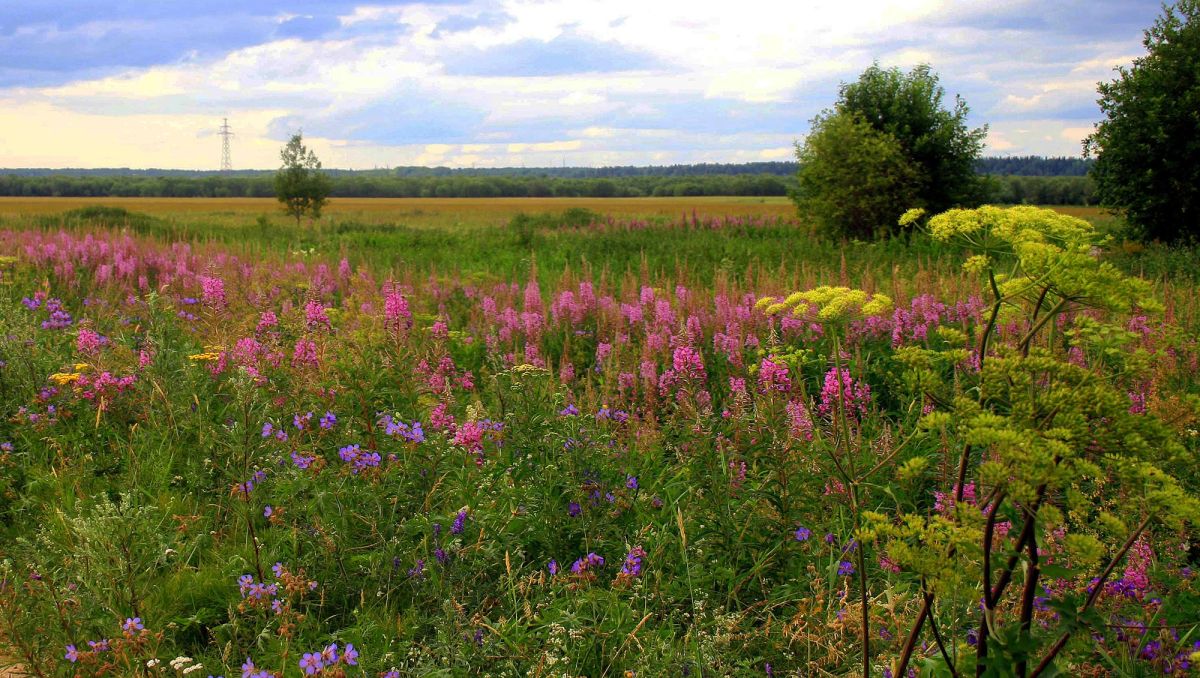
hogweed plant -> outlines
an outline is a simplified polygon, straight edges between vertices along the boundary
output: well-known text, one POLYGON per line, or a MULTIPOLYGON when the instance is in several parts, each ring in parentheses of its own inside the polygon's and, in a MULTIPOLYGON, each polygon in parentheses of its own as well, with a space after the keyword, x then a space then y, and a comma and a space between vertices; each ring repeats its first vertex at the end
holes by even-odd
MULTIPOLYGON (((900 356, 934 406, 919 421, 920 428, 960 450, 952 487, 942 489, 934 511, 868 512, 862 539, 878 540, 895 563, 920 579, 921 606, 893 672, 902 676, 927 625, 941 654, 926 664, 935 675, 1034 676, 1055 674, 1061 653, 1073 639, 1092 644, 1107 631, 1096 609, 1114 597, 1146 595, 1144 579, 1127 589, 1117 582, 1120 566, 1153 529, 1177 534, 1200 518, 1200 504, 1187 482, 1193 457, 1165 424, 1132 403, 1127 388, 1142 375, 1087 358, 1100 325, 1122 329, 1132 313, 1149 314, 1162 310, 1145 281, 1125 276, 1099 257, 1101 241, 1089 223, 1040 208, 986 208, 952 211, 933 217, 928 225, 935 239, 961 246, 969 256, 963 268, 980 278, 991 299, 968 371, 956 370, 952 384, 937 349, 910 349, 900 356)), ((908 475, 921 474, 931 458, 914 456, 901 470, 908 475)), ((958 363, 964 355, 955 349, 950 359, 958 363)))

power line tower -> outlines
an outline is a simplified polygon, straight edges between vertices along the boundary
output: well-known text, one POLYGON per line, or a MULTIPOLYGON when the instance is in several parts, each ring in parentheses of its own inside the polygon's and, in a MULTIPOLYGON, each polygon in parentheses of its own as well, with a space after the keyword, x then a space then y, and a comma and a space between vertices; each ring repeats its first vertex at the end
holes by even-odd
POLYGON ((233 134, 228 124, 227 118, 223 118, 223 122, 218 135, 222 137, 222 148, 221 165, 220 169, 223 173, 232 171, 230 147, 230 140, 233 134))

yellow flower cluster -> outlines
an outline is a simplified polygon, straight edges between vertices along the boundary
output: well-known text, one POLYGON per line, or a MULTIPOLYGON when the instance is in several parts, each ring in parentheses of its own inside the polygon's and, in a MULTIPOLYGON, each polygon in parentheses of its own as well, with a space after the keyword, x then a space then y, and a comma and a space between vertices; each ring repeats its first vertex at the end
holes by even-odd
POLYGON ((193 354, 188 356, 188 359, 195 362, 210 362, 218 360, 221 354, 217 352, 205 352, 203 353, 193 354))
POLYGON ((77 382, 83 372, 87 371, 91 367, 86 363, 77 363, 72 366, 72 371, 51 374, 48 379, 53 383, 60 386, 77 382))
POLYGON ((773 297, 766 297, 757 301, 756 308, 768 315, 775 315, 791 309, 793 315, 802 316, 807 313, 810 307, 815 307, 819 321, 828 322, 881 315, 891 311, 892 301, 890 297, 880 294, 870 294, 865 291, 843 287, 822 286, 810 290, 793 293, 780 302, 773 297))

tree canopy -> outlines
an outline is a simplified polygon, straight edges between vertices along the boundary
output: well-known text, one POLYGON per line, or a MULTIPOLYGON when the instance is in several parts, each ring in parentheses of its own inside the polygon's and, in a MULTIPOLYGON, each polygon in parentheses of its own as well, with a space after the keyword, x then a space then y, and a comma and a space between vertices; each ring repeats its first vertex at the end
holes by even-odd
POLYGON ((943 105, 945 92, 929 65, 919 65, 906 74, 897 68, 885 69, 876 64, 864 71, 856 82, 843 85, 836 105, 813 119, 812 132, 797 153, 801 163, 796 200, 802 211, 845 202, 852 193, 871 203, 871 207, 818 210, 814 215, 827 230, 837 234, 862 236, 868 233, 883 234, 894 227, 897 217, 909 207, 921 207, 935 213, 954 207, 973 207, 983 202, 988 187, 974 169, 983 149, 986 127, 971 129, 967 124, 968 106, 956 95, 952 109, 943 105), (857 176, 848 169, 854 163, 863 171, 883 172, 875 176, 857 176), (834 139, 860 146, 851 150, 829 142, 834 139), (868 134, 861 126, 866 125, 874 134, 868 134), (869 156, 873 153, 884 153, 876 159, 869 156))
POLYGON ((1130 68, 1120 67, 1116 80, 1099 84, 1099 104, 1105 116, 1084 143, 1085 153, 1097 158, 1092 170, 1101 204, 1122 211, 1135 231, 1147 239, 1178 241, 1200 237, 1200 0, 1181 0, 1168 8, 1145 33, 1143 43, 1149 53, 1135 60, 1130 68))
POLYGON ((894 136, 878 131, 856 114, 837 112, 815 118, 810 134, 797 153, 802 167, 799 173, 796 200, 803 214, 814 219, 830 234, 864 239, 875 237, 895 223, 898 215, 917 201, 918 171, 907 160, 903 149, 894 136))

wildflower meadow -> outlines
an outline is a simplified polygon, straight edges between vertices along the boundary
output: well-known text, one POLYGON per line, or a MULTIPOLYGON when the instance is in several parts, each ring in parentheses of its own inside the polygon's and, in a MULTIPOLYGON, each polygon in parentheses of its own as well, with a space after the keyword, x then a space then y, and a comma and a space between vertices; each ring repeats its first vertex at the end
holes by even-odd
POLYGON ((0 226, 0 661, 33 676, 572 676, 1011 676, 1200 675, 1200 437, 1200 302, 1191 257, 1177 250, 1124 248, 1092 222, 1042 208, 986 208, 904 216, 912 236, 875 244, 823 241, 784 217, 621 216, 513 217, 509 227, 463 233, 448 225, 416 230, 347 224, 173 227, 153 218, 111 212, 5 220, 0 226))

